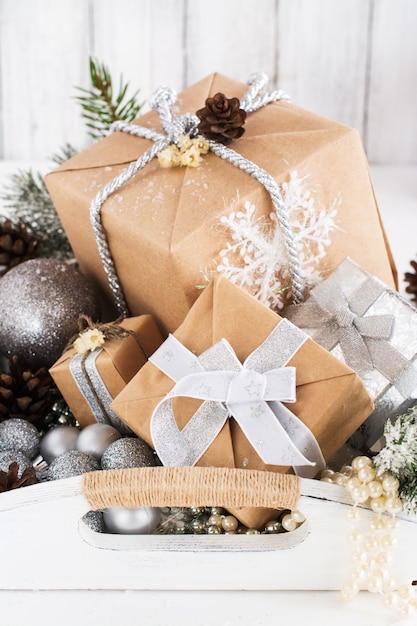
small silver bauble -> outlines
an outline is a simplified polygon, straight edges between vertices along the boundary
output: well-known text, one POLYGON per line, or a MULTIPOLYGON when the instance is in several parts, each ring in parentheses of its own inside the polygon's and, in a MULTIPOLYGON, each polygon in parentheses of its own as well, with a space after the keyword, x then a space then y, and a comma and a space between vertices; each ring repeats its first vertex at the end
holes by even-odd
POLYGON ((95 458, 100 459, 109 445, 121 437, 120 433, 112 426, 108 424, 97 423, 85 427, 80 433, 76 443, 76 449, 79 451, 95 457, 95 458))
POLYGON ((11 463, 16 462, 19 464, 18 477, 20 478, 25 469, 29 468, 32 464, 29 458, 22 452, 15 450, 2 450, 0 453, 0 471, 7 472, 11 463))
POLYGON ((161 519, 161 513, 159 508, 145 506, 136 508, 116 507, 111 507, 103 509, 103 518, 106 531, 110 533, 121 534, 151 534, 158 526, 161 519))
POLYGON ((11 418, 0 423, 0 450, 12 449, 22 452, 31 459, 38 454, 41 438, 39 433, 35 426, 26 420, 19 418, 11 418))
POLYGON ((83 474, 87 472, 99 470, 100 466, 97 459, 82 452, 71 450, 62 454, 54 459, 48 469, 48 480, 57 480, 79 475, 83 474))
POLYGON ((88 511, 82 518, 82 522, 91 530, 98 533, 102 533, 105 532, 104 525, 103 515, 101 511, 88 511))
POLYGON ((76 441, 80 433, 79 429, 73 426, 59 426, 51 429, 45 434, 40 443, 40 453, 44 460, 49 464, 57 457, 69 450, 75 450, 76 441))
POLYGON ((160 464, 159 460, 156 454, 148 444, 140 438, 124 437, 115 441, 108 446, 101 458, 101 465, 104 470, 113 469, 135 468, 144 467, 152 467, 160 464))
POLYGON ((87 314, 95 320, 99 318, 100 310, 97 297, 91 284, 84 275, 71 265, 51 259, 41 258, 26 261, 9 270, 0 280, 0 351, 6 354, 15 354, 33 367, 50 366, 59 358, 69 338, 78 332, 78 318, 81 313, 87 314))

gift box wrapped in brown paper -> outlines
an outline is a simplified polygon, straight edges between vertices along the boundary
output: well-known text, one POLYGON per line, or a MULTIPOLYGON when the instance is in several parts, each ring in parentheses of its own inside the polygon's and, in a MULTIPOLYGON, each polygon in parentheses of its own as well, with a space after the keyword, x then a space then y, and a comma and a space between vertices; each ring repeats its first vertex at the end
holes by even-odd
POLYGON ((146 362, 148 358, 161 344, 163 340, 158 328, 150 315, 144 315, 125 319, 118 326, 119 338, 106 339, 100 348, 81 356, 73 347, 65 351, 49 371, 56 384, 81 427, 98 422, 111 424, 123 433, 130 432, 110 409, 110 403, 146 362))
MULTIPOLYGON (((248 201, 256 207, 255 218, 270 220, 271 198, 262 184, 237 167, 211 152, 203 156, 199 166, 162 168, 156 157, 107 198, 101 208, 101 222, 130 315, 152 314, 164 332, 174 332, 199 294, 198 286, 205 283, 205 273, 217 270, 220 252, 230 239, 230 232, 221 226, 221 218, 248 201)), ((320 262, 320 270, 324 278, 347 256, 354 258, 362 267, 388 284, 394 286, 394 269, 381 224, 362 144, 357 131, 281 100, 266 105, 253 112, 248 112, 243 136, 226 144, 235 151, 269 173, 279 186, 289 180, 291 172, 296 171, 316 193, 317 208, 329 207, 338 199, 338 208, 330 244, 320 262)), ((113 300, 90 221, 90 205, 100 190, 153 145, 154 141, 122 132, 114 132, 46 175, 46 183, 83 273, 94 280, 107 303, 113 300)), ((245 95, 248 86, 219 74, 213 74, 183 91, 173 107, 174 114, 194 113, 204 106, 206 98, 220 92, 230 98, 245 95)), ((161 133, 161 120, 154 110, 136 120, 140 126, 161 133)))
MULTIPOLYGON (((275 358, 280 353, 286 357, 278 365, 286 364, 283 369, 296 368, 296 402, 289 404, 282 403, 310 430, 321 449, 322 456, 327 459, 337 451, 372 411, 373 404, 357 374, 326 351, 301 331, 226 279, 220 277, 211 282, 194 304, 183 323, 174 334, 174 338, 200 359, 205 351, 221 340, 227 340, 240 363, 260 347, 271 334, 282 328, 281 339, 272 351, 268 348, 265 357, 271 367, 276 367, 275 358), (302 336, 300 347, 295 349, 290 327, 302 336)), ((133 378, 111 405, 116 414, 137 434, 155 448, 155 429, 152 423, 154 411, 161 402, 163 406, 174 386, 173 380, 152 362, 148 362, 133 378)), ((205 449, 196 464, 206 466, 249 468, 286 472, 291 470, 288 465, 273 465, 264 463, 239 426, 235 418, 226 419, 213 440, 205 449)), ((191 392, 190 397, 168 397, 172 407, 178 433, 195 418, 194 412, 202 405, 191 392)), ((242 508, 232 512, 248 527, 261 527, 272 515, 271 510, 242 508)), ((175 463, 176 447, 176 434, 172 434, 162 415, 159 435, 168 454, 173 454, 171 465, 185 465, 180 458, 175 463)), ((210 403, 196 436, 198 446, 200 437, 204 439, 214 416, 212 409, 221 403, 210 403)), ((208 379, 208 370, 224 369, 218 359, 211 357, 211 365, 205 368, 202 387, 210 388, 212 383, 208 379)), ((155 354, 170 360, 173 356, 170 348, 165 348, 167 341, 172 341, 171 335, 155 354)), ((314 475, 318 468, 312 468, 309 475, 314 475)), ((249 383, 255 390, 258 383, 249 383)), ((256 421, 258 414, 250 418, 256 421)))

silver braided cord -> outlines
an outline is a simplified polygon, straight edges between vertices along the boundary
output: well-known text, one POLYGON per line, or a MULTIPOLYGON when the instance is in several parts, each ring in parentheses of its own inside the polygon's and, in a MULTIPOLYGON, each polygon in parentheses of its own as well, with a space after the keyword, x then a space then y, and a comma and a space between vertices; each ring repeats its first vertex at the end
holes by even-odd
MULTIPOLYGON (((117 131, 148 139, 154 143, 142 156, 128 166, 116 177, 106 184, 93 200, 90 207, 90 218, 98 249, 119 316, 126 317, 130 315, 109 246, 106 233, 102 223, 101 209, 105 201, 143 168, 167 146, 178 142, 180 135, 196 136, 199 119, 190 113, 172 118, 172 108, 176 100, 176 93, 168 87, 160 87, 154 92, 149 105, 159 113, 164 134, 136 124, 119 121, 112 125, 112 132, 117 131)), ((270 196, 284 240, 285 248, 288 259, 292 283, 292 295, 294 304, 303 301, 303 288, 298 257, 294 238, 289 221, 288 213, 276 182, 267 172, 232 149, 218 142, 210 140, 208 142, 211 152, 249 174, 264 186, 270 196)), ((266 74, 260 72, 251 75, 248 82, 249 87, 240 102, 240 107, 248 112, 253 112, 269 103, 283 99, 289 99, 285 92, 276 90, 259 95, 269 82, 266 74)))

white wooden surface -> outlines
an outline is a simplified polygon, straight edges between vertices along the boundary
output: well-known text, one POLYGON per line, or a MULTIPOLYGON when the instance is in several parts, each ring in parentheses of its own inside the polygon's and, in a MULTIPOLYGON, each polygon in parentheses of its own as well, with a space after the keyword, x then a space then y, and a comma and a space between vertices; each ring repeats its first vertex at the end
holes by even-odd
POLYGON ((0 0, 0 159, 46 159, 68 140, 80 149, 86 145, 86 136, 77 105, 73 101, 75 85, 88 85, 88 55, 92 55, 108 65, 116 78, 121 72, 134 88, 141 88, 141 98, 146 101, 158 85, 168 84, 178 91, 216 70, 245 82, 251 72, 261 70, 270 76, 272 84, 286 90, 295 103, 359 129, 371 163, 417 164, 417 83, 415 79, 417 58, 417 1, 411 0, 226 0, 98 0, 0 0))

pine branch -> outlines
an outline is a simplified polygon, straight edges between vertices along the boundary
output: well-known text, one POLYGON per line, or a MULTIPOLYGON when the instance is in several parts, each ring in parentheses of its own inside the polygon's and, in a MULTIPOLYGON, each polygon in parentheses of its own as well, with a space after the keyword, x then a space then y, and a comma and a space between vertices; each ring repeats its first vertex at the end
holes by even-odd
POLYGON ((65 162, 72 157, 78 153, 77 149, 68 142, 63 146, 61 147, 59 151, 51 156, 51 161, 58 166, 65 162))
POLYGON ((74 97, 82 110, 81 114, 85 122, 88 134, 95 141, 107 135, 110 127, 115 121, 122 120, 130 122, 137 117, 143 104, 137 101, 138 90, 126 100, 129 83, 124 83, 122 75, 120 79, 119 86, 116 96, 114 92, 112 76, 105 65, 90 57, 89 64, 91 88, 76 87, 80 95, 74 97))

